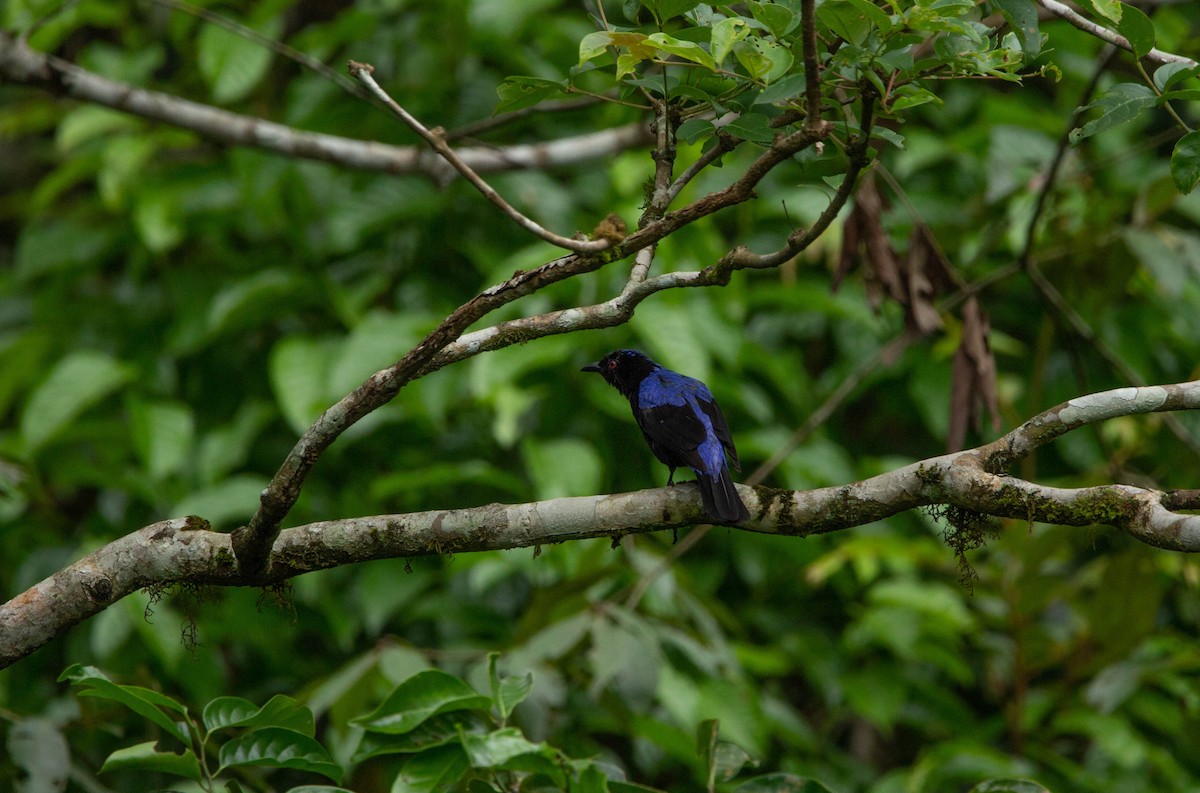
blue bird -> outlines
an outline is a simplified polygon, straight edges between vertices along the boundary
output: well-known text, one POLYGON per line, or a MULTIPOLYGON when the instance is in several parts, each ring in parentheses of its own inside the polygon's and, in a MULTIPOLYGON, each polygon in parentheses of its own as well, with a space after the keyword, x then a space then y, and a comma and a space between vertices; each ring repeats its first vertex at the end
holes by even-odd
POLYGON ((728 425, 712 394, 703 382, 664 368, 636 350, 616 350, 595 363, 584 366, 581 371, 598 373, 629 400, 634 417, 652 451, 670 470, 668 485, 672 484, 676 468, 687 466, 694 471, 701 495, 705 515, 714 522, 735 523, 747 519, 749 513, 732 482, 726 460, 726 453, 735 470, 740 471, 740 464, 728 425))

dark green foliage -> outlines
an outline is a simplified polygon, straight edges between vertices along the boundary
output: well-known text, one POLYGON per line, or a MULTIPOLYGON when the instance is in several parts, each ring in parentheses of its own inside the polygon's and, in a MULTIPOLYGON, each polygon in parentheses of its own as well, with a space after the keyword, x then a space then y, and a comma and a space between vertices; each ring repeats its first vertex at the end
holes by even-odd
MULTIPOLYGON (((126 599, 0 675, 1 790, 71 770, 67 790, 152 789, 211 774, 249 789, 387 791, 399 774, 419 785, 470 779, 468 791, 525 789, 721 791, 1192 791, 1200 784, 1200 566, 1190 557, 1154 551, 1115 531, 912 513, 853 530, 798 540, 717 529, 695 544, 662 536, 588 541, 518 552, 386 561, 303 576, 286 591, 207 590, 126 599)), ((840 271, 843 220, 784 268, 734 273, 727 287, 658 293, 619 329, 529 340, 423 377, 336 442, 316 467, 287 523, 638 489, 662 484, 620 397, 576 370, 606 350, 630 345, 707 382, 727 413, 747 473, 794 443, 764 484, 792 490, 843 484, 945 452, 960 321, 957 284, 973 284, 989 316, 1003 428, 1090 390, 1197 378, 1200 355, 1200 146, 1167 111, 1195 127, 1196 71, 1167 65, 1143 77, 1130 56, 1117 56, 1090 92, 1101 42, 1060 22, 1037 23, 1030 3, 824 1, 818 10, 827 118, 838 127, 823 152, 803 151, 757 185, 758 200, 686 227, 660 244, 653 272, 707 268, 737 244, 765 252, 817 217, 847 166, 841 96, 879 93, 877 232, 900 262, 928 231, 955 284, 925 297, 944 327, 884 356, 879 351, 906 332, 907 305, 883 297, 874 270, 840 271), (1015 264, 1035 263, 1092 335, 1079 330, 1015 264), (796 431, 846 380, 856 384, 812 431, 796 431), (1048 168, 1072 127, 1079 130, 1051 184, 1048 168), (988 30, 980 21, 994 10, 1017 29, 988 30)), ((554 257, 458 180, 441 189, 422 176, 378 174, 217 144, 164 125, 0 82, 0 585, 10 598, 93 548, 160 518, 194 513, 227 530, 248 519, 264 486, 307 423, 479 291, 554 257)), ((629 37, 600 34, 578 4, 445 1, 436 3, 260 3, 211 7, 330 64, 369 60, 382 84, 429 126, 461 127, 500 111, 609 90, 621 101, 529 116, 456 145, 529 143, 645 120, 645 94, 678 98, 681 170, 726 133, 746 139, 683 192, 685 202, 722 189, 771 143, 778 119, 803 124, 799 3, 606 3, 606 19, 629 37)), ((316 131, 390 143, 416 143, 388 114, 213 24, 146 2, 8 0, 0 24, 47 51, 119 80, 316 131)), ((1114 482, 1196 488, 1196 416, 1124 418, 1070 433, 1012 472, 1063 488, 1114 482)), ((655 164, 642 148, 597 163, 488 176, 497 189, 545 226, 570 235, 614 211, 633 227, 655 164)), ((1093 18, 1137 40, 1195 57, 1196 3, 1160 4, 1146 26, 1096 0, 1093 18)), ((625 284, 627 261, 512 303, 485 323, 610 299, 625 284)), ((971 426, 968 446, 995 435, 971 426)))

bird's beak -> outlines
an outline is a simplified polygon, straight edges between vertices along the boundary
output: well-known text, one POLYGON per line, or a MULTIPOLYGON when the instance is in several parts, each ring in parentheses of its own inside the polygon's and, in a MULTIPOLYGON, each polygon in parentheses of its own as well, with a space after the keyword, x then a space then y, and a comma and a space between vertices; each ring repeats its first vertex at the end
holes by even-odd
POLYGON ((594 372, 598 373, 602 371, 598 363, 591 363, 582 367, 579 371, 586 372, 594 372))

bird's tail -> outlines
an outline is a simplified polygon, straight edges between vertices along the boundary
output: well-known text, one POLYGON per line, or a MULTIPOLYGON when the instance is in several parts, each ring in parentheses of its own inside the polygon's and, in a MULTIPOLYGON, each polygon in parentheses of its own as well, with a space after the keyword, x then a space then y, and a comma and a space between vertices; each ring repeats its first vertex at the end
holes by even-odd
POLYGON ((736 523, 749 518, 748 509, 742 501, 731 479, 728 469, 723 468, 715 479, 702 472, 696 471, 696 480, 700 489, 704 512, 711 521, 723 523, 736 523))

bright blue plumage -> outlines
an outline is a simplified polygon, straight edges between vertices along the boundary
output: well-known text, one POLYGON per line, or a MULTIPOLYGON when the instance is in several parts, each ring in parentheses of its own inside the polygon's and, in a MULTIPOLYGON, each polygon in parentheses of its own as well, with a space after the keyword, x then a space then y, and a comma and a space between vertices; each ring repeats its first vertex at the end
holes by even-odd
POLYGON ((706 515, 712 520, 731 523, 750 517, 732 482, 726 461, 726 454, 736 470, 741 470, 726 421, 709 389, 700 381, 662 367, 641 353, 633 350, 617 350, 596 363, 583 367, 583 371, 597 372, 629 399, 634 416, 653 453, 670 468, 669 485, 676 468, 685 466, 692 469, 701 492, 706 515))

